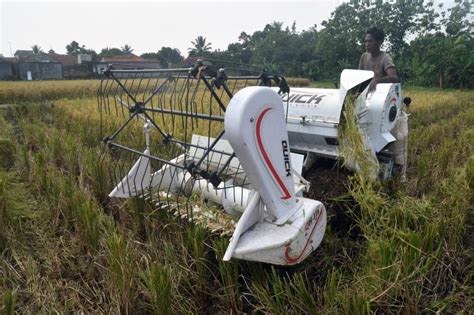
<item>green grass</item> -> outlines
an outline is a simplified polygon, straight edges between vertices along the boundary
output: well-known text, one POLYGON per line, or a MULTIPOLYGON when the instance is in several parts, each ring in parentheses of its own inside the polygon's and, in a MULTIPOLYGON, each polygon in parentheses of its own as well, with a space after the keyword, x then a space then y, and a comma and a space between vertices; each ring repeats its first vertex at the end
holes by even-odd
MULTIPOLYGON (((331 216, 326 235, 320 247, 307 262, 306 271, 271 268, 262 264, 236 261, 225 263, 221 259, 228 240, 211 235, 204 229, 181 222, 145 203, 132 199, 123 202, 106 198, 112 185, 105 171, 110 160, 99 161, 99 122, 96 99, 86 93, 75 94, 75 81, 65 83, 62 90, 42 93, 23 91, 23 83, 11 83, 8 88, 22 97, 3 94, 2 102, 16 102, 18 106, 0 109, 0 160, 0 310, 4 313, 119 313, 153 313, 157 314, 255 312, 290 314, 313 313, 365 314, 370 312, 385 313, 469 313, 474 307, 471 263, 474 190, 474 111, 472 91, 409 89, 404 93, 413 99, 410 120, 408 182, 383 184, 368 181, 364 176, 355 176, 349 182, 348 190, 352 201, 345 202, 352 229, 356 230, 356 237, 335 231, 339 222, 331 216)), ((139 125, 134 131, 138 140, 141 132, 139 125)))

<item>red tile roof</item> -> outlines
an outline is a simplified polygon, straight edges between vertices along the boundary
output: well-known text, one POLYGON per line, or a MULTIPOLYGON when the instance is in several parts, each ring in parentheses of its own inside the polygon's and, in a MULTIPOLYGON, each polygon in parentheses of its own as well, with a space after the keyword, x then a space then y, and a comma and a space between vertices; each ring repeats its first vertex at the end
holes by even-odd
POLYGON ((64 66, 74 65, 78 64, 77 56, 67 55, 58 54, 54 53, 49 53, 51 54, 48 54, 51 58, 60 63, 64 66))

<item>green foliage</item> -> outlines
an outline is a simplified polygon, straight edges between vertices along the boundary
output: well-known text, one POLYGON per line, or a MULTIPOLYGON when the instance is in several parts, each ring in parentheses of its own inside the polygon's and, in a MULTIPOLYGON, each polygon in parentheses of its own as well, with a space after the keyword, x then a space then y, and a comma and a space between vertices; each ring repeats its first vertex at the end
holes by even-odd
POLYGON ((411 45, 412 60, 411 58, 412 68, 411 75, 414 79, 414 83, 421 85, 437 85, 441 88, 448 87, 464 87, 471 86, 474 79, 474 40, 465 34, 454 36, 439 33, 425 35, 414 40, 411 45))
POLYGON ((11 315, 15 314, 16 303, 16 299, 14 294, 12 294, 12 292, 8 290, 7 290, 3 293, 2 300, 2 304, 0 304, 0 309, 2 312, 2 314, 9 315, 11 315))
POLYGON ((150 301, 150 305, 153 310, 154 314, 171 314, 171 302, 173 286, 171 273, 172 271, 165 266, 155 263, 148 267, 147 270, 141 275, 144 287, 146 288, 146 293, 150 301))
POLYGON ((36 44, 31 47, 31 48, 34 54, 38 54, 43 53, 43 52, 42 48, 38 45, 37 46, 36 44))
POLYGON ((74 41, 73 41, 65 47, 68 55, 71 55, 76 56, 79 54, 91 54, 94 60, 97 56, 97 54, 94 50, 90 49, 87 49, 84 44, 81 46, 78 42, 74 41))
POLYGON ((146 58, 157 59, 164 68, 168 68, 173 66, 177 64, 183 60, 183 58, 178 49, 174 49, 170 47, 163 47, 156 53, 146 53, 141 55, 141 57, 146 58))
POLYGON ((208 43, 206 42, 206 38, 202 36, 198 36, 194 41, 190 41, 193 46, 188 49, 189 55, 192 56, 202 56, 206 53, 210 51, 212 43, 208 43))
POLYGON ((108 57, 119 56, 123 55, 123 51, 121 49, 117 48, 113 48, 105 47, 107 48, 103 48, 99 54, 100 57, 108 57))
POLYGON ((241 298, 239 294, 239 262, 235 261, 226 262, 222 260, 229 242, 223 238, 214 241, 214 248, 216 252, 217 260, 217 265, 219 272, 219 281, 221 285, 220 293, 219 291, 218 294, 219 297, 227 307, 229 309, 231 309, 237 312, 241 311, 242 307, 242 302, 241 298))
POLYGON ((122 48, 121 46, 121 51, 123 55, 127 55, 132 54, 133 50, 131 46, 127 44, 125 44, 122 48))
POLYGON ((7 170, 11 169, 14 165, 15 161, 15 151, 16 149, 14 143, 8 139, 4 139, 0 138, 0 169, 4 169, 7 170))
POLYGON ((136 270, 133 264, 133 251, 129 242, 125 240, 121 234, 114 233, 106 239, 106 255, 109 268, 108 272, 109 276, 109 288, 113 298, 123 311, 128 312, 133 301, 132 290, 135 280, 136 270))
POLYGON ((452 8, 445 10, 441 4, 437 9, 431 1, 360 1, 354 0, 337 7, 328 20, 322 22, 322 28, 318 31, 315 26, 297 33, 295 22, 291 28, 284 27, 283 23, 275 21, 250 35, 243 32, 235 43, 231 43, 225 51, 201 52, 201 56, 261 66, 268 71, 282 73, 287 76, 308 77, 314 80, 338 82, 341 71, 347 68, 357 68, 359 59, 364 50, 363 39, 366 30, 373 26, 383 28, 386 35, 385 41, 382 48, 390 53, 395 61, 399 75, 406 82, 425 86, 454 87, 473 87, 473 50, 472 21, 468 20, 471 6, 469 0, 457 0, 452 8))

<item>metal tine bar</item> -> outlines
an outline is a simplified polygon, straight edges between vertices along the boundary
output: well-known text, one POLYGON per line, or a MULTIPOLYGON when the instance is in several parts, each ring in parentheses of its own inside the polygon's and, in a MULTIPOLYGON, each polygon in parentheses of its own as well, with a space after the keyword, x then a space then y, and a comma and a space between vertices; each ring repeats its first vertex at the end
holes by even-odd
POLYGON ((143 113, 146 117, 151 123, 155 128, 162 136, 165 140, 169 140, 169 135, 164 133, 154 121, 147 113, 146 111, 143 111, 143 113))
MULTIPOLYGON (((217 163, 217 168, 215 169, 219 170, 220 166, 221 166, 222 160, 224 156, 225 155, 219 154, 219 159, 217 163)), ((217 153, 214 151, 212 151, 210 159, 212 162, 214 159, 214 155, 217 153)), ((207 170, 208 172, 211 165, 210 164, 208 160, 208 166, 207 170)))
MULTIPOLYGON (((152 93, 143 103, 143 105, 145 105, 161 90, 163 86, 169 82, 169 80, 167 77, 164 82, 152 92, 152 93)), ((159 82, 159 77, 157 84, 158 86, 159 82)))
MULTIPOLYGON (((143 81, 143 74, 140 73, 138 82, 135 92, 135 98, 138 99, 139 99, 140 92, 140 88, 143 81)), ((137 71, 137 77, 139 73, 137 71)), ((144 91, 146 91, 145 89, 144 91)))
MULTIPOLYGON (((143 113, 143 114, 136 112, 135 111, 136 116, 140 118, 144 121, 150 120, 151 126, 159 132, 163 137, 169 141, 173 140, 171 139, 170 139, 168 135, 164 134, 164 132, 159 128, 151 117, 144 112, 143 113)), ((119 99, 117 100, 125 107, 129 109, 130 109, 130 106, 121 100, 119 99)))
POLYGON ((126 121, 113 133, 111 137, 108 139, 113 141, 116 136, 123 130, 134 117, 136 114, 137 113, 132 113, 126 121))
MULTIPOLYGON (((201 146, 183 141, 176 139, 172 138, 174 139, 170 139, 170 141, 177 144, 181 144, 183 147, 186 146, 204 150, 205 151, 209 149, 209 147, 201 146)), ((212 151, 218 154, 226 155, 227 156, 231 156, 232 154, 228 152, 217 150, 214 149, 210 151, 212 151)))
POLYGON ((108 90, 106 95, 103 97, 107 99, 108 114, 110 115, 112 113, 111 109, 110 98, 109 96, 111 92, 113 87, 114 87, 114 81, 112 80, 107 79, 106 81, 108 86, 108 90))
MULTIPOLYGON (((165 103, 165 98, 164 93, 160 93, 159 95, 158 93, 158 98, 157 109, 159 108, 163 108, 163 104, 165 103)), ((164 113, 161 113, 161 125, 164 126, 165 126, 165 118, 164 113)), ((169 88, 166 86, 170 83, 166 83, 165 89, 169 88)))
MULTIPOLYGON (((220 99, 223 100, 224 98, 224 93, 226 93, 225 89, 222 89, 220 95, 220 99)), ((223 109, 219 108, 219 115, 221 115, 222 117, 223 114, 222 110, 223 109)))
MULTIPOLYGON (((189 219, 190 213, 192 214, 192 211, 190 212, 188 207, 189 201, 190 196, 189 195, 186 199, 185 204, 186 210, 186 214, 189 219)), ((184 175, 181 181, 180 187, 180 191, 181 189, 183 191, 185 187, 186 181, 184 175)), ((178 204, 178 208, 180 204, 179 200, 179 196, 180 195, 176 194, 176 203, 178 204)), ((193 179, 191 183, 193 186, 194 182, 193 179)))
POLYGON ((97 92, 97 98, 100 123, 100 137, 102 140, 103 136, 103 102, 102 95, 104 80, 101 80, 98 91, 97 92))
MULTIPOLYGON (((201 77, 198 77, 196 83, 196 85, 193 91, 193 95, 191 97, 191 101, 190 99, 191 105, 191 111, 194 109, 197 114, 198 110, 198 104, 196 101, 197 92, 200 85, 201 79, 201 77)), ((200 128, 199 127, 198 119, 195 120, 196 124, 196 128, 200 128)), ((192 79, 187 79, 191 82, 193 82, 192 79)))
MULTIPOLYGON (((154 109, 154 101, 153 103, 154 98, 152 97, 150 100, 149 105, 151 109, 154 109)), ((155 112, 152 112, 152 115, 151 115, 154 121, 155 119, 155 112)), ((159 77, 157 81, 158 83, 159 81, 159 77)))
MULTIPOLYGON (((113 93, 114 98, 115 100, 115 96, 120 95, 120 97, 123 93, 123 89, 120 88, 120 85, 116 84, 114 85, 114 83, 116 81, 111 81, 112 83, 111 89, 111 93, 113 93), (112 91, 112 88, 113 84, 115 87, 116 88, 112 91)), ((118 108, 116 102, 117 101, 114 101, 114 105, 116 113, 117 117, 118 115, 118 108)), ((125 117, 125 113, 124 113, 123 109, 121 109, 122 117, 125 117)))
MULTIPOLYGON (((238 80, 234 80, 233 82, 232 80, 233 85, 231 91, 232 96, 235 92, 237 85, 239 81, 238 80)), ((245 81, 244 84, 244 86, 247 86, 247 81, 245 81)))
MULTIPOLYGON (((204 104, 209 104, 209 108, 212 108, 212 96, 207 94, 209 93, 208 89, 204 89, 202 95, 201 99, 200 97, 200 101, 199 105, 200 109, 198 107, 198 111, 199 109, 201 113, 204 113, 205 111, 205 106, 204 104), (210 100, 209 103, 207 103, 207 98, 208 96, 210 100), (205 100, 206 98, 206 102, 205 100)), ((209 148, 210 144, 210 140, 208 135, 207 140, 207 148, 209 148)), ((199 167, 199 163, 195 166, 199 167)), ((209 127, 207 130, 209 131, 209 127)))
POLYGON ((205 113, 205 104, 210 105, 208 106, 212 107, 212 97, 209 93, 211 92, 206 88, 207 89, 204 89, 202 93, 202 97, 200 98, 200 102, 198 105, 197 111, 200 111, 201 113, 205 113), (208 104, 206 98, 208 97, 208 93, 209 95, 210 102, 208 104))
POLYGON ((168 160, 163 159, 152 155, 146 154, 142 152, 125 146, 114 142, 109 142, 109 145, 116 147, 129 152, 134 153, 138 155, 152 159, 156 161, 162 162, 162 163, 170 165, 181 169, 185 169, 184 166, 171 162, 168 160))
MULTIPOLYGON (((123 93, 125 93, 124 99, 125 97, 127 102, 128 103, 137 103, 131 98, 130 97, 127 92, 122 89, 120 91, 121 98, 123 93)), ((127 76, 122 77, 124 78, 124 85, 129 91, 129 88, 131 77, 135 74, 131 74, 127 76)))
POLYGON ((138 87, 138 92, 141 96, 142 102, 145 96, 145 94, 150 90, 148 89, 151 79, 152 78, 146 77, 144 73, 141 73, 141 78, 138 87))
POLYGON ((98 100, 101 104, 101 106, 99 106, 99 111, 102 112, 102 111, 106 112, 106 104, 105 100, 106 98, 105 94, 106 95, 105 91, 107 90, 108 80, 101 79, 101 81, 98 92, 97 91, 98 100))
POLYGON ((103 111, 103 114, 107 114, 107 104, 106 100, 107 98, 105 93, 105 89, 106 91, 108 81, 103 79, 101 81, 101 89, 98 93, 98 98, 102 104, 101 111, 103 111))
MULTIPOLYGON (((180 107, 181 113, 188 113, 187 108, 188 107, 184 104, 183 103, 183 99, 186 91, 185 88, 185 82, 184 82, 180 85, 179 89, 178 98, 178 103, 180 107)), ((182 128, 183 130, 187 130, 187 118, 189 117, 184 117, 184 119, 181 119, 182 123, 182 128)), ((184 139, 187 139, 185 135, 184 139)))
POLYGON ((174 113, 176 112, 175 107, 175 101, 177 84, 178 80, 173 80, 172 84, 173 84, 172 90, 171 94, 169 98, 169 105, 170 109, 173 114, 171 114, 171 118, 172 126, 170 131, 172 131, 169 133, 173 134, 175 130, 175 117, 174 113))
MULTIPOLYGON (((185 107, 186 113, 189 113, 190 108, 189 107, 189 78, 184 82, 183 87, 183 92, 185 96, 185 107)), ((188 116, 184 116, 185 126, 186 126, 184 129, 184 138, 185 140, 188 139, 188 127, 187 129, 188 123, 188 116)), ((187 143, 185 146, 185 151, 187 151, 189 149, 187 143)), ((193 121, 191 118, 191 130, 193 127, 193 121)), ((192 111, 190 114, 192 115, 192 111)))
MULTIPOLYGON (((112 77, 123 90, 128 96, 129 97, 132 99, 135 104, 137 103, 136 99, 132 96, 128 90, 120 80, 116 78, 116 76, 112 73, 114 72, 110 72, 110 73, 112 77)), ((126 81, 127 83, 127 78, 126 81)), ((136 74, 136 71, 135 72, 136 74)))
POLYGON ((134 89, 135 81, 139 75, 138 71, 137 73, 136 71, 133 76, 132 78, 131 76, 131 82, 129 86, 129 90, 131 95, 133 95, 135 102, 134 100, 135 105, 137 103, 136 99, 136 92, 134 92, 134 89))
MULTIPOLYGON (((207 135, 208 143, 208 147, 210 147, 211 132, 212 124, 212 123, 209 119, 208 122, 207 135)), ((212 92, 211 92, 209 105, 209 115, 212 116, 213 112, 213 103, 212 92)), ((210 154, 207 154, 206 158, 208 167, 207 167, 206 171, 209 171, 209 164, 210 154)), ((209 153, 211 153, 210 151, 209 153)), ((217 93, 216 94, 217 96, 217 93)), ((211 149, 212 151, 212 148, 211 149)), ((206 156, 206 153, 205 154, 206 156)))
MULTIPOLYGON (((159 108, 166 108, 168 103, 167 102, 167 93, 159 93, 160 97, 159 108)), ((161 114, 161 118, 162 126, 167 126, 167 127, 169 131, 169 124, 168 126, 165 118, 166 117, 168 117, 163 114, 161 114)), ((166 92, 167 92, 170 87, 171 82, 169 81, 168 80, 164 88, 166 92)))
MULTIPOLYGON (((233 152, 224 164, 220 171, 218 172, 217 176, 220 178, 224 172, 226 168, 228 168, 230 164, 230 163, 235 156, 235 152, 233 152)), ((223 156, 224 155, 221 155, 221 160, 223 156)))
POLYGON ((201 77, 203 82, 204 82, 206 86, 209 90, 211 94, 218 103, 222 110, 225 112, 226 109, 224 104, 223 104, 221 100, 216 93, 212 86, 206 78, 201 73, 200 75, 201 77))
MULTIPOLYGON (((120 94, 121 96, 122 91, 123 90, 119 88, 121 87, 117 84, 113 93, 115 94, 113 95, 120 94)), ((114 102, 115 113, 118 117, 119 115, 119 110, 117 106, 116 102, 114 102)), ((124 117, 125 116, 123 112, 123 109, 122 111, 122 117, 124 117)))
POLYGON ((182 89, 183 85, 181 81, 182 80, 174 79, 175 83, 173 92, 172 92, 175 111, 176 115, 181 118, 179 120, 181 123, 181 128, 179 129, 183 130, 186 128, 183 117, 185 116, 181 115, 186 113, 184 110, 181 97, 182 89))
MULTIPOLYGON (((256 80, 260 79, 260 76, 229 76, 228 79, 235 80, 251 80, 256 79, 256 80)), ((273 80, 274 76, 275 78, 276 76, 266 74, 266 78, 270 79, 268 80, 273 80)))
POLYGON ((209 115, 201 114, 195 114, 189 113, 185 111, 172 111, 167 109, 163 109, 153 108, 155 109, 148 108, 143 109, 148 112, 156 112, 169 115, 184 117, 190 117, 198 119, 204 119, 212 121, 218 121, 223 122, 224 120, 224 116, 209 115))
MULTIPOLYGON (((111 84, 110 89, 110 93, 115 96, 116 94, 121 95, 123 92, 119 85, 114 81, 112 80, 110 80, 111 84), (112 91, 112 86, 115 89, 113 90, 112 91)), ((117 104, 114 100, 115 114, 115 115, 119 116, 119 110, 117 106, 117 104)), ((123 111, 123 109, 121 109, 122 117, 125 117, 125 115, 123 111)), ((107 98, 110 98, 110 94, 107 94, 107 98)))
MULTIPOLYGON (((200 83, 200 78, 198 78, 194 87, 193 86, 194 79, 190 78, 188 78, 188 92, 187 101, 189 108, 189 112, 192 113, 198 113, 198 105, 196 101, 196 88, 200 83), (192 90, 192 94, 190 96, 189 94, 192 90)), ((191 130, 197 129, 199 126, 199 121, 196 117, 195 119, 191 119, 191 130)))
MULTIPOLYGON (((124 107, 129 110, 131 109, 131 106, 129 105, 119 98, 117 98, 117 101, 124 107)), ((146 117, 142 114, 137 112, 137 116, 141 118, 142 118, 142 120, 146 122, 146 117)))
MULTIPOLYGON (((224 134, 224 130, 222 130, 218 136, 218 137, 214 139, 214 141, 210 144, 208 148, 204 153, 202 157, 200 159, 195 166, 197 167, 201 166, 200 165, 209 154, 217 143, 221 138, 224 134)), ((208 138, 210 138, 209 136, 208 138)), ((208 142, 209 144, 209 141, 208 142)))
MULTIPOLYGON (((191 68, 178 68, 174 69, 140 69, 139 71, 143 73, 155 73, 153 72, 160 73, 185 73, 187 74, 191 68)), ((119 74, 120 73, 132 73, 137 72, 137 70, 131 69, 111 69, 110 72, 119 74)))
MULTIPOLYGON (((151 83, 151 78, 147 78, 145 87, 144 88, 144 92, 142 94, 142 103, 145 103, 145 93, 148 91, 150 83, 151 83)), ((143 77, 142 78, 143 80, 143 77)))

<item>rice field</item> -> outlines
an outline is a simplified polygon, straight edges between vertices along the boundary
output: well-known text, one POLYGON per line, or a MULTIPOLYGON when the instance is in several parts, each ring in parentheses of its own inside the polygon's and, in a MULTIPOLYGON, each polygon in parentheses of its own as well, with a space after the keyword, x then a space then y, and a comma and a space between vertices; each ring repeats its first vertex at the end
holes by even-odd
POLYGON ((222 257, 228 242, 227 237, 219 237, 198 226, 185 223, 139 199, 111 200, 106 196, 113 188, 109 177, 99 163, 99 143, 100 133, 96 94, 99 81, 56 81, 52 82, 0 82, 0 104, 15 104, 11 106, 0 105, 0 311, 6 314, 23 313, 125 313, 135 314, 230 313, 312 314, 327 313, 361 314, 372 313, 470 313, 474 307, 473 268, 474 152, 474 92, 467 90, 439 90, 405 87, 405 95, 411 96, 408 180, 377 183, 357 175, 346 179, 344 193, 321 202, 344 209, 344 220, 329 209, 328 227, 321 246, 302 266, 294 268, 276 268, 263 264, 240 261, 222 262, 222 257))

